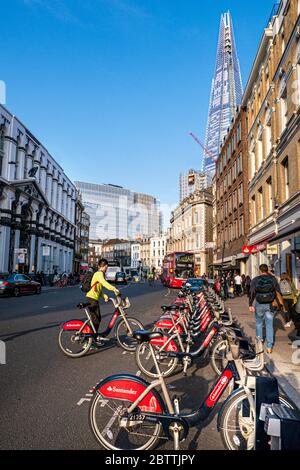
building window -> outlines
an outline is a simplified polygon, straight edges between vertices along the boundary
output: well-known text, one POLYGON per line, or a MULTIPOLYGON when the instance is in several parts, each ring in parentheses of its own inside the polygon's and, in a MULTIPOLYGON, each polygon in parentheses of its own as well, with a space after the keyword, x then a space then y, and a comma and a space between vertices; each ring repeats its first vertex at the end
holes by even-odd
POLYGON ((256 200, 255 195, 254 195, 251 200, 252 204, 251 203, 252 209, 252 224, 255 225, 257 220, 256 207, 256 200))
POLYGON ((233 213, 232 212, 232 196, 230 196, 229 200, 228 198, 229 214, 233 213))
POLYGON ((244 234, 244 220, 243 215, 242 215, 239 220, 239 236, 243 236, 244 234))
POLYGON ((233 133, 231 141, 232 153, 234 152, 235 148, 235 136, 233 133))
POLYGON ((229 161, 231 156, 231 147, 229 142, 227 149, 227 161, 229 161))
POLYGON ((239 205, 241 206, 243 203, 243 185, 242 183, 239 187, 239 205))
POLYGON ((289 197, 289 164, 288 157, 287 157, 283 160, 282 164, 283 174, 283 194, 285 199, 283 200, 287 200, 289 197))
POLYGON ((2 131, 0 131, 0 175, 1 177, 4 173, 3 163, 4 159, 4 132, 2 131))
POLYGON ((230 224, 229 229, 229 241, 232 241, 233 237, 232 230, 232 224, 230 224))
POLYGON ((220 159, 220 175, 221 175, 223 170, 222 167, 222 159, 220 159))
POLYGON ((224 193, 225 193, 227 189, 226 184, 226 177, 225 175, 223 183, 224 193))
POLYGON ((223 157, 224 169, 226 166, 226 152, 225 151, 223 157))
POLYGON ((238 125, 237 134, 237 142, 239 143, 241 140, 241 124, 238 125))
POLYGON ((229 169, 227 177, 228 181, 228 189, 231 185, 231 169, 229 169))
POLYGON ((281 126, 281 133, 285 130, 287 123, 288 108, 287 103, 287 91, 286 76, 284 73, 283 75, 280 82, 280 106, 281 126))
POLYGON ((261 167, 263 160, 263 150, 262 133, 262 129, 259 130, 257 145, 257 169, 259 170, 260 166, 261 167))
POLYGON ((243 168, 242 160, 242 156, 241 153, 238 157, 237 162, 237 166, 238 174, 242 172, 243 168))
POLYGON ((233 181, 235 181, 237 176, 237 163, 235 160, 233 167, 233 181))
POLYGON ((272 183, 272 177, 269 177, 266 183, 267 183, 267 188, 266 186, 267 192, 267 196, 268 212, 271 213, 273 212, 273 200, 272 183))
POLYGON ((264 207, 263 194, 263 190, 261 186, 258 191, 258 198, 259 214, 259 218, 260 220, 264 218, 264 207))
POLYGON ((233 208, 236 209, 237 207, 237 191, 235 190, 233 194, 233 208))

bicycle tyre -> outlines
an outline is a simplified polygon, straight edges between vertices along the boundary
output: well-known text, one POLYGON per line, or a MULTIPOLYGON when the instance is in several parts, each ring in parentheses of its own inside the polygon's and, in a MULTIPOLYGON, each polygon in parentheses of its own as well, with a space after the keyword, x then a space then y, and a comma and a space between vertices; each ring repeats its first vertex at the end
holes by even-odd
POLYGON ((63 353, 69 357, 74 358, 78 358, 83 356, 87 354, 91 347, 93 341, 91 337, 87 338, 86 339, 86 343, 85 347, 81 351, 77 353, 73 353, 70 349, 65 347, 62 340, 63 334, 65 332, 62 328, 59 333, 58 340, 58 342, 59 346, 63 353))
POLYGON ((114 432, 111 431, 111 429, 120 415, 122 408, 126 408, 126 403, 130 404, 131 403, 124 400, 117 400, 113 398, 105 398, 98 392, 96 392, 91 402, 89 412, 89 421, 92 432, 98 443, 100 443, 106 450, 150 450, 156 443, 160 437, 162 428, 160 423, 154 425, 154 429, 149 436, 145 435, 144 429, 148 430, 149 426, 142 423, 141 427, 142 431, 141 437, 149 437, 147 441, 141 445, 134 446, 133 442, 130 449, 124 444, 130 441, 130 430, 128 431, 121 428, 117 425, 113 428, 114 432), (118 441, 118 446, 115 445, 108 441, 113 439, 118 441), (108 423, 99 425, 97 416, 99 416, 99 420, 103 421, 108 423))
MULTIPOLYGON (((130 352, 134 352, 135 351, 138 344, 136 340, 133 338, 127 335, 122 334, 122 330, 120 329, 124 328, 124 332, 128 330, 127 329, 126 324, 124 320, 122 320, 117 324, 115 334, 118 344, 125 350, 130 352)), ((129 324, 130 324, 132 331, 139 330, 144 330, 144 327, 141 322, 134 318, 130 317, 126 318, 126 319, 129 324)))
MULTIPOLYGON (((224 404, 220 412, 219 421, 220 423, 219 428, 223 444, 226 450, 254 450, 255 440, 255 429, 254 420, 251 422, 246 420, 251 420, 251 417, 239 416, 240 411, 239 407, 245 406, 250 408, 247 396, 244 390, 242 389, 232 394, 224 404), (240 438, 235 432, 231 437, 230 433, 236 431, 230 428, 229 421, 232 414, 233 418, 233 422, 238 424, 239 428, 240 438), (246 441, 241 443, 241 436, 246 441), (251 430, 247 429, 247 423, 251 430), (245 405, 242 405, 244 401, 245 399, 245 405), (245 426, 242 429, 241 426, 245 426)), ((291 409, 295 409, 293 403, 287 398, 281 395, 279 397, 280 404, 284 405, 291 409)), ((255 395, 253 391, 253 396, 255 395)))
POLYGON ((221 374, 225 368, 228 362, 226 358, 226 354, 228 350, 228 341, 223 339, 218 339, 213 345, 210 352, 210 361, 212 368, 217 375, 221 375, 221 374))
MULTIPOLYGON (((135 353, 135 357, 136 363, 139 369, 142 373, 148 377, 154 378, 158 377, 151 354, 149 348, 149 343, 142 343, 137 346, 135 353), (147 368, 141 361, 141 357, 146 353, 148 356, 148 360, 150 359, 149 365, 147 368), (151 365, 151 370, 150 368, 151 365)), ((173 375, 178 365, 178 358, 166 358, 158 361, 159 365, 166 364, 168 360, 170 365, 166 370, 162 371, 162 376, 167 377, 173 375)), ((147 360, 147 355, 146 358, 147 360)))

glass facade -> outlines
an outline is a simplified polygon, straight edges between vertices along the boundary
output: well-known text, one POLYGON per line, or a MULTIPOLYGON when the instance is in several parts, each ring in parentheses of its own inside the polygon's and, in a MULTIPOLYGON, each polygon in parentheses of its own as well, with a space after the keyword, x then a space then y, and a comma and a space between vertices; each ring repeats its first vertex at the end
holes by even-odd
POLYGON ((203 158, 203 170, 214 175, 215 169, 215 162, 218 157, 219 151, 219 147, 230 125, 237 106, 241 103, 243 92, 239 61, 237 54, 231 17, 229 12, 221 16, 221 20, 217 54, 215 74, 212 84, 209 112, 205 142, 205 152, 203 158))
POLYGON ((90 238, 95 240, 99 239, 103 240, 108 239, 120 239, 133 240, 139 237, 146 237, 159 234, 161 230, 160 223, 159 200, 149 195, 133 192, 122 187, 108 184, 103 184, 99 185, 90 183, 80 182, 75 182, 76 187, 80 191, 85 209, 90 217, 90 238))

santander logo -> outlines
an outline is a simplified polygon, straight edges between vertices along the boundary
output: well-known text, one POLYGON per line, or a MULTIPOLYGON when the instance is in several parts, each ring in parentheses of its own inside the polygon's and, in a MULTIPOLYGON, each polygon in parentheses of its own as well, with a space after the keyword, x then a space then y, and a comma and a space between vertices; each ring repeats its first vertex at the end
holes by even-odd
POLYGON ((212 401, 216 401, 217 398, 229 381, 229 378, 226 376, 222 376, 220 380, 215 388, 211 394, 210 393, 209 399, 212 401))
POLYGON ((132 389, 131 387, 128 391, 128 389, 118 388, 115 386, 109 386, 108 388, 107 386, 107 391, 111 392, 127 394, 134 395, 138 394, 137 393, 137 391, 132 389))

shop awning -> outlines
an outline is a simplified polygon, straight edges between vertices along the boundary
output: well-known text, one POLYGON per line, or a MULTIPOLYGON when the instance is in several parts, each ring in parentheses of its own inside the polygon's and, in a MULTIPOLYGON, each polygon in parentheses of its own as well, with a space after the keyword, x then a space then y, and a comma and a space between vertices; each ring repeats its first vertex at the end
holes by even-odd
POLYGON ((270 240, 269 241, 269 245, 273 245, 281 241, 284 241, 290 238, 294 238, 298 236, 300 236, 300 219, 297 219, 286 227, 280 230, 279 231, 277 235, 270 240))

